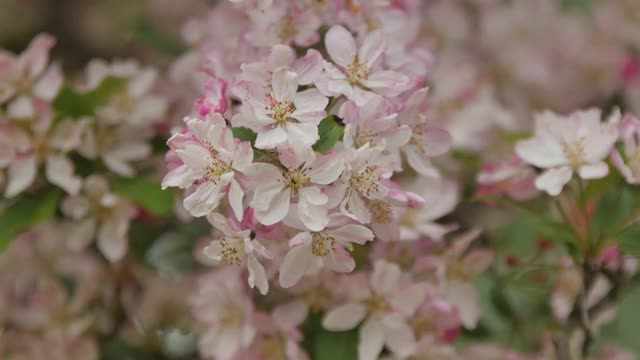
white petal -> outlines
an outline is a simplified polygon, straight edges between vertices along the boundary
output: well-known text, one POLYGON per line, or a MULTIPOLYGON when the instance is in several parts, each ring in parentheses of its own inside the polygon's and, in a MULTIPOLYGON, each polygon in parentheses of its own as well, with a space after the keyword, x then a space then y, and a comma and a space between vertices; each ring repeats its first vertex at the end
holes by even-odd
POLYGON ((579 174, 581 178, 586 179, 596 179, 605 177, 609 173, 609 169, 608 165, 604 162, 599 162, 599 163, 583 165, 579 168, 579 174))
POLYGON ((356 46, 355 41, 351 33, 342 26, 338 25, 333 27, 326 33, 325 40, 325 45, 332 60, 338 64, 345 67, 352 63, 356 56, 356 46))
POLYGON ((382 30, 377 30, 368 34, 359 50, 358 55, 358 60, 369 68, 374 67, 378 62, 386 50, 387 46, 385 37, 382 30))
POLYGON ((564 167, 548 169, 536 178, 535 183, 536 188, 540 190, 545 191, 550 195, 555 196, 559 194, 562 190, 565 184, 569 182, 572 176, 572 169, 567 166, 564 167))
POLYGON ((243 202, 244 192, 239 183, 234 179, 232 179, 230 185, 228 195, 229 203, 238 221, 242 221, 243 217, 244 209, 243 202))
POLYGON ((521 141, 516 144, 515 151, 518 156, 523 160, 537 167, 546 168, 560 166, 566 164, 566 158, 559 144, 551 140, 545 140, 537 138, 521 141))
POLYGON ((287 133, 281 126, 277 126, 277 127, 258 133, 255 143, 255 147, 261 149, 270 149, 274 148, 280 144, 284 143, 288 137, 287 133))
POLYGON ((383 331, 386 345, 394 354, 401 358, 405 358, 415 353, 416 349, 416 341, 412 330, 405 320, 400 317, 398 313, 387 317, 383 321, 383 331))
POLYGON ((280 67, 273 72, 272 79, 272 87, 274 96, 278 101, 285 102, 291 101, 296 93, 298 85, 296 78, 297 74, 291 71, 289 71, 287 67, 280 67))
POLYGON ((358 303, 347 303, 331 310, 325 316, 322 321, 322 326, 326 329, 332 331, 346 331, 355 328, 364 318, 367 312, 366 306, 358 303))
POLYGON ((381 260, 377 260, 374 266, 374 270, 371 276, 371 287, 380 294, 384 294, 391 295, 396 289, 400 280, 401 274, 401 270, 398 265, 381 260))
POLYGON ((281 221, 285 218, 289 209, 290 204, 291 192, 291 188, 286 188, 278 193, 277 193, 269 205, 267 210, 262 210, 258 211, 256 208, 255 214, 256 218, 261 224, 266 225, 272 225, 281 221))
POLYGON ((9 198, 14 196, 22 192, 32 184, 36 176, 37 168, 36 157, 32 155, 25 158, 14 160, 12 164, 9 166, 8 173, 8 183, 5 192, 5 196, 9 198))
POLYGON ((47 157, 46 164, 46 178, 52 183, 64 189, 69 194, 74 195, 78 193, 82 185, 82 181, 80 177, 74 175, 74 171, 73 164, 70 159, 63 155, 51 155, 47 157))
POLYGON ((329 222, 328 209, 323 205, 315 205, 308 202, 308 200, 304 200, 301 198, 298 203, 297 214, 302 222, 309 230, 314 231, 321 231, 327 226, 329 222))
POLYGON ((254 256, 250 254, 248 257, 248 267, 249 273, 248 284, 252 288, 256 286, 262 295, 266 295, 269 289, 269 286, 264 267, 260 264, 254 256))
POLYGON ((381 323, 376 318, 369 318, 364 324, 360 330, 358 349, 358 360, 377 360, 380 353, 384 345, 384 335, 381 323))
POLYGON ((401 290, 394 295, 391 302, 394 309, 406 316, 412 316, 416 310, 424 301, 428 290, 428 285, 421 283, 413 284, 407 288, 401 290))
POLYGON ((371 241, 375 238, 373 232, 369 229, 361 225, 352 224, 348 224, 343 226, 336 229, 328 230, 327 233, 333 237, 339 242, 343 244, 354 243, 362 245, 369 241, 371 241))
POLYGON ((279 274, 279 282, 282 287, 288 288, 294 285, 302 278, 313 261, 313 255, 309 246, 303 245, 292 247, 283 260, 280 267, 279 274))
POLYGON ((288 134, 289 141, 289 145, 294 148, 294 150, 298 154, 304 154, 304 151, 301 149, 295 149, 298 146, 310 147, 319 140, 319 136, 317 126, 311 123, 287 123, 286 127, 288 134))
POLYGON ((335 154, 325 154, 317 157, 315 161, 307 168, 306 174, 315 184, 327 185, 332 183, 338 179, 344 169, 344 160, 339 156, 335 154))
POLYGON ((207 215, 216 209, 222 196, 220 192, 220 186, 208 181, 198 185, 197 188, 194 192, 184 199, 183 204, 186 210, 194 216, 199 217, 207 215))

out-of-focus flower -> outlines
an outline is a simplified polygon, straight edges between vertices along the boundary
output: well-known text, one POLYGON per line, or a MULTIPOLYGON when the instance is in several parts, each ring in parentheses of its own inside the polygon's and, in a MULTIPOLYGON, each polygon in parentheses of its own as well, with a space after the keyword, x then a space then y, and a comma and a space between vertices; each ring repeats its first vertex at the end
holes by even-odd
POLYGON ((508 160, 500 162, 487 162, 483 164, 476 178, 478 188, 475 195, 481 198, 487 197, 490 202, 492 196, 506 195, 515 200, 523 201, 531 199, 538 195, 539 191, 534 187, 535 172, 532 168, 524 163, 520 158, 513 156, 508 160))
POLYGON ((207 330, 201 335, 199 344, 201 355, 223 360, 232 359, 235 354, 249 346, 256 335, 256 329, 252 321, 255 310, 252 302, 242 285, 244 281, 240 281, 240 275, 236 268, 228 268, 204 275, 198 279, 197 292, 191 299, 192 310, 195 318, 207 326, 207 330))
POLYGON ((16 55, 0 50, 0 104, 8 103, 7 115, 17 118, 29 118, 36 115, 36 102, 42 102, 48 103, 56 96, 63 82, 63 77, 60 67, 55 64, 48 66, 50 49, 55 45, 55 39, 46 34, 40 34, 34 38, 27 49, 21 55, 16 55))
POLYGON ((61 209, 64 214, 72 220, 67 226, 68 230, 67 247, 73 251, 84 251, 95 237, 98 249, 109 261, 114 262, 121 260, 127 252, 128 238, 128 233, 131 221, 137 213, 135 206, 127 200, 111 192, 107 181, 103 176, 93 175, 84 180, 83 193, 68 197, 62 202, 61 209))
POLYGON ((534 136, 530 139, 518 142, 515 149, 518 156, 529 164, 545 169, 544 173, 537 177, 535 181, 536 188, 544 191, 553 196, 558 195, 566 183, 571 180, 573 172, 577 172, 581 178, 586 179, 602 178, 608 174, 609 170, 608 166, 604 160, 611 150, 618 137, 618 131, 612 124, 618 122, 619 113, 614 113, 607 124, 601 124, 601 112, 596 109, 577 112, 565 117, 549 112, 542 113, 536 117, 536 127, 534 136))
POLYGON ((633 184, 640 184, 640 120, 632 115, 627 115, 622 120, 620 127, 620 139, 624 148, 622 153, 617 149, 613 147, 611 154, 612 161, 614 165, 620 172, 628 183, 633 184))
POLYGON ((425 285, 420 283, 402 285, 402 272, 396 264, 381 261, 376 262, 369 283, 353 280, 353 288, 349 290, 351 297, 348 302, 329 311, 325 316, 322 322, 323 328, 334 331, 345 331, 355 327, 364 320, 360 333, 360 338, 358 348, 358 356, 360 360, 377 359, 385 345, 395 354, 402 357, 406 357, 415 353, 416 347, 416 342, 414 334, 408 322, 410 318, 424 299, 426 292, 425 285))

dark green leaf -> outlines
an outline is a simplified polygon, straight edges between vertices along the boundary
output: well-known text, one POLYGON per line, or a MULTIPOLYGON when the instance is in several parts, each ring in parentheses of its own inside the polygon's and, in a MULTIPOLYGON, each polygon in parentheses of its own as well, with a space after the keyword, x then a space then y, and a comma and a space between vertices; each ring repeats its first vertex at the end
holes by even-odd
POLYGON ((344 127, 339 125, 335 120, 333 116, 331 115, 323 119, 318 126, 319 139, 313 146, 314 151, 323 153, 329 151, 340 139, 341 141, 344 131, 344 127))
POLYGON ((252 145, 255 141, 257 136, 256 133, 249 129, 244 127, 235 127, 231 129, 234 137, 242 141, 248 141, 252 143, 252 145))
POLYGON ((358 330, 354 329, 346 332, 331 332, 324 330, 319 330, 315 335, 314 347, 312 359, 315 360, 348 360, 357 359, 358 330))
POLYGON ((54 214, 61 196, 61 192, 57 189, 48 189, 46 191, 31 195, 24 195, 17 198, 14 203, 3 210, 0 214, 0 252, 5 250, 10 244, 13 239, 20 233, 48 219, 54 214))
POLYGON ((113 96, 124 89, 127 84, 127 80, 119 77, 108 76, 95 88, 87 92, 79 92, 75 90, 67 84, 64 85, 52 103, 54 109, 59 117, 64 117, 68 116, 73 117, 90 116, 95 114, 96 109, 108 103, 113 96))
POLYGON ((127 198, 132 200, 141 206, 150 213, 157 216, 162 216, 168 214, 172 210, 174 197, 172 191, 163 191, 159 181, 153 179, 140 177, 134 178, 119 178, 114 183, 114 191, 119 194, 127 198))
POLYGON ((123 339, 116 338, 103 344, 101 351, 101 360, 154 360, 159 358, 152 353, 150 353, 141 348, 128 344, 123 339))
POLYGON ((233 127, 232 131, 234 138, 238 139, 242 141, 247 141, 251 142, 254 154, 254 160, 269 156, 267 152, 263 150, 255 148, 254 146, 257 135, 256 133, 249 129, 244 127, 233 127))

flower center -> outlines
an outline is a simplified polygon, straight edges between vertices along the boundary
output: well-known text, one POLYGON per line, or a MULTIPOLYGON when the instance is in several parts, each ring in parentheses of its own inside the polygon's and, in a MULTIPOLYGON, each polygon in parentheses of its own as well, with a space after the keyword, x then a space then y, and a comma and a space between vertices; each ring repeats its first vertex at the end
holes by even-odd
POLYGON ((241 257, 243 254, 243 250, 239 247, 232 245, 232 242, 238 242, 236 241, 227 241, 227 237, 220 240, 220 245, 221 249, 220 252, 220 256, 223 262, 229 265, 234 265, 239 266, 241 262, 241 257))
POLYGON ((370 297, 365 301, 365 305, 370 312, 385 312, 389 310, 390 306, 386 298, 379 294, 373 293, 371 297, 370 297))
POLYGON ((212 155, 212 160, 210 164, 205 167, 206 172, 205 177, 206 180, 215 184, 219 181, 221 175, 233 171, 230 165, 214 156, 214 154, 217 155, 217 152, 211 148, 209 148, 210 152, 212 155))
POLYGON ((369 143, 371 147, 374 147, 376 144, 375 140, 375 136, 369 129, 366 125, 364 126, 363 126, 359 129, 358 134, 355 139, 355 142, 358 147, 360 147, 368 143, 369 143))
POLYGON ((272 95, 268 95, 269 100, 269 104, 267 107, 267 111, 269 111, 273 120, 274 118, 274 126, 278 126, 295 120, 290 116, 295 110, 295 106, 290 102, 283 102, 279 101, 272 95))
POLYGON ((299 169, 289 170, 284 173, 285 186, 290 187, 295 193, 301 188, 309 184, 311 180, 305 174, 304 170, 297 168, 299 169))
POLYGON ((367 166, 365 169, 353 175, 350 180, 351 185, 360 193, 369 198, 374 194, 378 192, 379 188, 379 177, 375 172, 378 168, 375 166, 367 166))
POLYGON ((425 145, 422 139, 426 133, 426 129, 424 129, 423 125, 419 124, 412 128, 412 136, 409 141, 409 144, 416 146, 420 151, 424 151, 424 147, 425 145))
POLYGON ((564 154, 568 161, 570 165, 574 168, 579 167, 583 161, 585 155, 584 152, 583 137, 572 142, 563 142, 562 146, 564 154))
POLYGON ((378 224, 388 224, 392 222, 391 215, 392 211, 390 203, 382 200, 374 200, 369 202, 369 207, 372 217, 372 222, 378 224))
POLYGON ((357 58, 351 64, 347 66, 345 74, 346 74, 348 81, 352 84, 358 83, 362 80, 367 79, 369 72, 369 70, 366 65, 360 63, 357 58))
POLYGON ((312 253, 316 256, 324 257, 331 253, 335 251, 335 239, 324 232, 313 232, 312 235, 312 253))
POLYGON ((281 20, 279 28, 277 33, 279 38, 282 42, 287 43, 290 39, 294 38, 297 32, 295 22, 293 16, 287 15, 281 20))

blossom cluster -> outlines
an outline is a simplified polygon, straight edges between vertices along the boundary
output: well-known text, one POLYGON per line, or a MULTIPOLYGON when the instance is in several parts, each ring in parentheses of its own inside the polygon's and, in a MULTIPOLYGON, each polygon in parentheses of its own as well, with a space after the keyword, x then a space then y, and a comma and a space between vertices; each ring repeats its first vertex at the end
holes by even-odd
MULTIPOLYGON (((634 323, 633 286, 639 280, 638 261, 640 158, 640 80, 640 37, 635 16, 640 9, 635 0, 574 5, 581 1, 413 0, 224 0, 196 6, 195 1, 184 2, 181 15, 193 7, 194 16, 182 26, 182 40, 167 67, 142 65, 134 59, 91 60, 83 70, 63 72, 63 66, 49 55, 56 42, 50 34, 37 35, 21 53, 0 50, 0 359, 113 359, 130 358, 243 360, 262 359, 328 359, 631 360, 637 357, 623 348, 638 346, 627 332, 618 335, 612 324, 634 323)), ((172 1, 152 0, 153 13, 172 13, 172 1)), ((150 35, 152 45, 170 38, 160 33, 150 35)))

